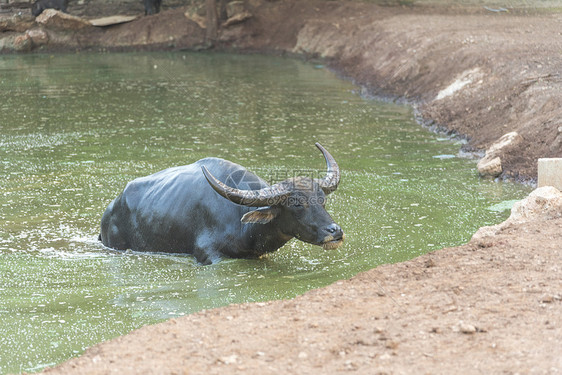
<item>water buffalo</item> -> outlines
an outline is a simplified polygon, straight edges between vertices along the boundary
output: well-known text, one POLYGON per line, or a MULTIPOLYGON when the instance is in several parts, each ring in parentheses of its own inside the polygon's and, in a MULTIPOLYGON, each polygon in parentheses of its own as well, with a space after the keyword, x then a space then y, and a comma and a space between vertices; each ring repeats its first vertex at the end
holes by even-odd
POLYGON ((145 11, 145 15, 150 15, 159 13, 160 11, 161 4, 162 0, 143 0, 144 4, 145 11))
POLYGON ((207 264, 217 262, 224 256, 239 258, 253 258, 277 250, 293 237, 305 242, 333 249, 341 245, 345 235, 324 208, 326 195, 336 190, 340 179, 339 167, 327 150, 317 143, 326 160, 327 174, 324 178, 293 177, 271 186, 263 180, 240 165, 218 158, 206 158, 189 165, 166 169, 149 176, 136 179, 128 184, 120 195, 110 203, 102 217, 100 239, 105 246, 123 250, 175 252, 193 254, 200 263, 207 264))
POLYGON ((54 9, 59 10, 66 13, 68 4, 68 0, 36 0, 33 4, 31 10, 34 17, 39 16, 44 10, 49 9, 54 9))

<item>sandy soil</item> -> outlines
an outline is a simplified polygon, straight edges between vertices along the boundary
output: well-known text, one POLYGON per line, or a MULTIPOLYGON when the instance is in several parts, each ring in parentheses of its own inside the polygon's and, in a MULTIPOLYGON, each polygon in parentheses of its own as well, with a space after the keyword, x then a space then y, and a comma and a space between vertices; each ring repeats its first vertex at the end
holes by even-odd
MULTIPOLYGON (((84 355, 46 372, 51 373, 247 373, 251 374, 356 372, 361 373, 562 373, 562 258, 562 207, 549 217, 535 217, 529 222, 508 224, 499 231, 460 247, 440 250, 401 264, 386 265, 291 300, 226 307, 139 329, 131 334, 91 348, 84 355)), ((364 94, 407 101, 416 107, 423 124, 468 137, 465 150, 481 154, 505 133, 517 131, 522 139, 499 152, 502 168, 501 177, 529 181, 536 180, 538 157, 562 157, 562 14, 544 9, 531 15, 516 11, 494 13, 481 7, 385 7, 350 1, 247 0, 247 11, 253 16, 243 22, 222 28, 217 41, 207 41, 200 21, 189 8, 169 9, 158 15, 107 28, 60 29, 31 21, 23 28, 0 22, 0 51, 200 49, 205 48, 290 55, 321 59, 342 75, 364 87, 364 94)), ((81 7, 75 14, 93 17, 107 15, 103 7, 97 10, 81 7)))

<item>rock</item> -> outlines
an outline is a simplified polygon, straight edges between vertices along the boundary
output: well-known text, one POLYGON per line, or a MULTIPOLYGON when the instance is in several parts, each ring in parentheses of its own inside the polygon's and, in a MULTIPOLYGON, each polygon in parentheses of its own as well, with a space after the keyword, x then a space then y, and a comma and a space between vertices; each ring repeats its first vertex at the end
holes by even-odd
POLYGON ((231 354, 233 355, 221 357, 219 360, 219 362, 224 364, 226 365, 235 364, 238 362, 239 356, 235 354, 231 354))
POLYGON ((25 34, 19 35, 15 37, 13 44, 13 48, 14 50, 23 52, 30 51, 32 48, 32 41, 30 37, 26 32, 25 34))
POLYGON ((49 39, 49 38, 47 34, 44 30, 40 29, 31 29, 26 32, 26 33, 31 39, 32 42, 34 47, 40 46, 48 43, 49 39))
POLYGON ((75 16, 70 15, 54 9, 47 9, 41 13, 37 18, 36 16, 36 22, 45 26, 49 28, 57 29, 70 30, 80 30, 92 26, 89 21, 75 16))
POLYGON ((35 22, 35 18, 29 15, 23 15, 18 14, 8 17, 0 17, 0 32, 12 31, 19 32, 23 32, 32 27, 35 22))
POLYGON ((94 19, 90 19, 89 21, 91 25, 98 27, 104 27, 118 24, 130 22, 139 18, 139 16, 132 16, 114 15, 116 16, 111 16, 94 19))
POLYGON ((430 333, 442 334, 441 333, 443 332, 441 328, 439 327, 432 327, 432 330, 431 328, 430 333))
POLYGON ((196 13, 193 13, 188 11, 184 13, 184 15, 187 19, 196 23, 200 28, 205 29, 206 29, 206 18, 196 13))
POLYGON ((505 221, 497 225, 484 227, 480 228, 472 237, 471 242, 481 243, 484 238, 496 235, 504 228, 510 225, 532 221, 553 219, 562 217, 562 192, 551 186, 546 186, 538 188, 531 192, 527 198, 515 203, 512 209, 510 217, 505 221))
POLYGON ((454 94, 466 86, 471 84, 480 80, 484 75, 481 71, 477 66, 476 68, 465 71, 457 77, 455 81, 446 88, 442 89, 438 94, 435 100, 440 100, 454 94))
POLYGON ((461 332, 465 334, 472 334, 477 332, 477 328, 473 325, 467 323, 461 322, 460 323, 459 328, 460 332, 461 332))
POLYGON ((490 154, 490 155, 499 153, 504 149, 509 146, 514 146, 522 142, 523 138, 516 132, 510 132, 505 134, 492 144, 486 152, 486 155, 490 154))
POLYGON ((505 149, 516 145, 522 142, 523 138, 516 132, 511 132, 505 134, 501 137, 489 147, 484 158, 480 160, 477 166, 480 175, 484 177, 496 177, 500 175, 503 170, 501 162, 501 156, 505 149))
POLYGON ((546 186, 535 189, 527 198, 514 204, 511 214, 507 221, 511 223, 520 223, 542 219, 550 219, 562 217, 562 192, 551 186, 546 186))
POLYGON ((230 26, 238 24, 244 22, 253 16, 246 10, 245 5, 243 1, 233 1, 228 3, 226 7, 227 19, 222 26, 226 28, 230 26))
POLYGON ((495 157, 491 158, 486 156, 480 160, 477 165, 478 171, 481 177, 495 177, 499 176, 502 172, 502 168, 501 161, 500 157, 495 157))
POLYGON ((245 11, 245 12, 240 13, 233 16, 227 19, 227 20, 223 25, 224 27, 228 27, 237 24, 241 23, 247 20, 252 17, 252 13, 251 15, 250 13, 245 11))
POLYGON ((486 226, 479 228, 475 234, 472 237, 470 241, 471 242, 475 243, 480 247, 484 248, 489 247, 484 241, 483 243, 483 239, 494 236, 495 235, 499 233, 499 231, 504 227, 500 227, 501 223, 497 225, 491 226, 486 226))
POLYGON ((346 360, 344 364, 344 369, 348 371, 356 371, 359 367, 357 364, 350 360, 346 360))
POLYGON ((192 2, 192 4, 186 8, 184 15, 187 19, 194 22, 202 29, 206 29, 206 8, 204 2, 192 2))
POLYGON ((379 359, 384 361, 387 360, 391 360, 392 358, 391 354, 387 352, 379 356, 379 359))

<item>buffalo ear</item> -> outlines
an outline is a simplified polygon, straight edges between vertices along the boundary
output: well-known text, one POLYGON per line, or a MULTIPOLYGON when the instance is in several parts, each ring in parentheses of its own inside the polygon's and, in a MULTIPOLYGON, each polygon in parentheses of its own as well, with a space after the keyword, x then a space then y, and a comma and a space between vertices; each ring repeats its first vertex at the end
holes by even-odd
POLYGON ((241 222, 247 224, 252 223, 263 224, 267 224, 277 216, 279 212, 279 208, 267 207, 263 207, 247 213, 241 218, 241 222))

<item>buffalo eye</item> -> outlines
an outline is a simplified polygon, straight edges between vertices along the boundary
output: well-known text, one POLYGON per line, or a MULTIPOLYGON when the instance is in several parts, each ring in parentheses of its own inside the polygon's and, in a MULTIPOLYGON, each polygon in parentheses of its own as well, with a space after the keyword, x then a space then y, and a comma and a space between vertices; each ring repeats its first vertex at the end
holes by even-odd
POLYGON ((301 209, 307 207, 308 207, 308 203, 306 197, 300 196, 296 196, 298 197, 290 197, 288 203, 289 206, 292 207, 299 209, 301 209))

